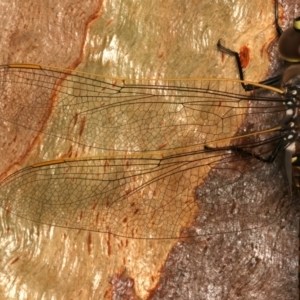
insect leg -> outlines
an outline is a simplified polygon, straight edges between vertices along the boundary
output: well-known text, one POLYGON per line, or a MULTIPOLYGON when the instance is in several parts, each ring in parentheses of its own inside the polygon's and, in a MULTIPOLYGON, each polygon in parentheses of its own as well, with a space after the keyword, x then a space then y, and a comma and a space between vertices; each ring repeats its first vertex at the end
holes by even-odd
MULTIPOLYGON (((239 78, 244 81, 244 77, 243 70, 239 54, 237 52, 225 47, 221 44, 221 40, 219 40, 217 44, 217 46, 219 50, 228 54, 234 56, 237 64, 239 74, 239 78)), ((275 0, 274 5, 275 26, 278 36, 279 38, 283 32, 283 31, 279 24, 278 9, 278 0, 275 0)), ((281 81, 282 75, 279 75, 275 76, 259 82, 261 84, 272 86, 277 84, 281 81)), ((259 88, 249 84, 241 83, 241 84, 245 91, 249 91, 259 88)))
POLYGON ((278 19, 279 21, 278 12, 278 0, 275 0, 274 4, 275 10, 275 14, 274 12, 275 18, 275 26, 278 36, 279 38, 283 32, 283 31, 280 25, 279 24, 278 19))
MULTIPOLYGON (((228 48, 227 48, 221 44, 221 40, 219 40, 217 44, 217 46, 219 50, 228 54, 234 56, 237 64, 239 75, 240 80, 245 80, 242 66, 239 54, 238 53, 238 52, 232 50, 228 48)), ((281 74, 276 76, 275 76, 259 82, 260 84, 269 85, 271 86, 275 85, 281 81, 282 76, 281 74)), ((242 82, 241 84, 244 90, 247 91, 251 91, 255 89, 258 89, 259 87, 251 85, 252 84, 246 84, 242 82)))
POLYGON ((263 162, 270 163, 274 162, 274 161, 276 158, 281 149, 284 147, 283 143, 283 139, 280 139, 272 152, 269 156, 265 158, 260 155, 256 154, 251 151, 248 151, 239 147, 235 146, 224 147, 224 148, 213 147, 205 145, 204 148, 204 149, 208 151, 225 150, 229 150, 233 152, 244 154, 248 156, 250 156, 259 160, 263 162))

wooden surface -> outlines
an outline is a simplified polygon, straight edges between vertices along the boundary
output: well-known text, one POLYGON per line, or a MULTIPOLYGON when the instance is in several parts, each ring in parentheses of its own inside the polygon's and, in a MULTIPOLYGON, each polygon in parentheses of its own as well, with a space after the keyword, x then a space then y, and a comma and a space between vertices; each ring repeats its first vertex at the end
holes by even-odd
MULTIPOLYGON (((37 225, 1 210, 1 222, 0 299, 120 299, 255 299, 296 299, 298 294, 297 279, 298 264, 297 251, 297 223, 295 205, 289 197, 277 199, 285 189, 286 185, 280 160, 273 165, 256 164, 244 177, 235 190, 240 191, 242 186, 255 196, 253 201, 263 202, 266 208, 283 210, 282 218, 259 230, 240 232, 233 228, 234 233, 200 237, 188 240, 134 240, 115 237, 111 235, 37 225)), ((203 1, 190 1, 186 3, 170 1, 104 1, 49 3, 34 1, 23 3, 3 0, 0 7, 2 35, 0 43, 1 64, 19 62, 36 63, 78 69, 110 76, 134 77, 237 77, 234 61, 218 52, 215 46, 218 39, 223 38, 227 45, 238 50, 249 49, 250 59, 245 73, 248 80, 256 81, 263 79, 268 74, 269 56, 274 69, 280 65, 275 62, 276 50, 268 47, 275 37, 272 1, 255 1, 251 3, 240 1, 235 3, 203 1)), ((46 143, 43 137, 32 138, 26 143, 21 128, 8 140, 9 133, 7 123, 3 121, 1 125, 1 157, 6 157, 1 172, 11 172, 29 164, 58 157, 66 153, 66 145, 46 143)), ((282 15, 284 20, 288 20, 294 7, 293 1, 286 1, 282 15)), ((211 181, 218 184, 219 177, 213 173, 208 183, 199 189, 198 193, 208 188, 211 181)), ((200 216, 191 230, 196 230, 203 222, 200 216)), ((208 221, 213 227, 215 215, 208 221)), ((231 197, 238 201, 238 192, 231 197)))

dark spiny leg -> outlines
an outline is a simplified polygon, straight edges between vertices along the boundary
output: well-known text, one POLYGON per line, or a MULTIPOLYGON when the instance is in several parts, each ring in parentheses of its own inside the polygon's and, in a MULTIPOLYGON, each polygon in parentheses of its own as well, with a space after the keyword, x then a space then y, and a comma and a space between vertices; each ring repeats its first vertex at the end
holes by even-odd
MULTIPOLYGON (((232 50, 228 48, 227 48, 221 44, 221 40, 219 40, 217 44, 217 46, 219 50, 228 54, 234 56, 237 64, 239 75, 240 80, 244 80, 244 77, 243 70, 240 58, 238 52, 232 50)), ((277 76, 269 78, 265 80, 259 82, 260 84, 269 85, 274 85, 281 81, 281 75, 277 75, 277 76)), ((259 87, 251 85, 252 84, 247 84, 243 82, 241 84, 244 90, 246 91, 250 91, 256 89, 260 88, 259 87)))
MULTIPOLYGON (((244 80, 244 77, 243 70, 239 54, 237 52, 225 47, 221 44, 221 40, 219 40, 217 44, 217 46, 219 50, 228 54, 234 56, 237 64, 239 75, 240 80, 244 80)), ((275 25, 276 30, 278 35, 278 37, 280 37, 283 31, 279 24, 278 9, 278 0, 275 0, 274 5, 275 25)), ((269 85, 274 85, 278 84, 281 80, 281 75, 276 75, 278 76, 275 76, 259 82, 260 84, 269 85)), ((245 91, 249 91, 260 88, 249 84, 241 83, 241 84, 245 91)))
POLYGON ((278 0, 275 0, 275 4, 274 2, 275 8, 275 26, 278 36, 279 37, 280 37, 283 31, 279 24, 278 19, 279 21, 278 14, 278 0))
POLYGON ((278 154, 283 147, 283 139, 280 139, 277 144, 277 145, 272 152, 267 158, 264 158, 259 155, 253 153, 249 151, 243 149, 236 146, 232 146, 220 148, 216 147, 212 147, 205 145, 204 148, 205 150, 210 151, 230 150, 235 152, 244 154, 252 157, 264 162, 271 163, 275 160, 278 154))

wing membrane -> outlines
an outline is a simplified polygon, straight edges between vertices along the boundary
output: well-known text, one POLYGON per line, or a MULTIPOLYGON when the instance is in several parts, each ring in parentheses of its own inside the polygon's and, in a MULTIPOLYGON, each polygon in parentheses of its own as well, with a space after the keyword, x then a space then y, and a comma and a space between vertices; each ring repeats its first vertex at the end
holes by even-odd
MULTIPOLYGON (((64 227, 111 233, 116 235, 134 238, 172 238, 226 232, 236 227, 236 231, 250 229, 269 224, 278 217, 278 213, 260 216, 258 203, 254 203, 251 195, 244 193, 246 175, 251 167, 261 170, 264 164, 248 156, 244 157, 237 153, 225 151, 205 151, 202 145, 213 142, 220 143, 225 150, 232 136, 252 133, 277 126, 285 111, 280 93, 274 96, 241 92, 239 81, 210 79, 194 80, 157 80, 129 81, 124 79, 106 78, 95 75, 43 67, 3 66, 0 70, 2 95, 0 115, 2 120, 10 124, 13 132, 21 129, 34 135, 43 132, 46 138, 72 143, 80 147, 99 150, 99 155, 92 158, 74 158, 58 160, 25 168, 5 178, 1 183, 1 207, 23 218, 40 223, 64 227), (213 227, 202 224, 196 233, 183 230, 196 222, 199 215, 205 218, 212 216, 213 212, 218 212, 214 217, 218 224, 213 227), (233 191, 239 191, 239 197, 233 197, 233 191), (245 117, 249 118, 245 126, 245 117)), ((238 144, 250 149, 282 138, 283 132, 274 132, 251 137, 241 137, 238 144)))
MULTIPOLYGON (((1 119, 15 126, 23 128, 32 132, 42 132, 50 136, 70 141, 81 146, 107 150, 130 151, 150 151, 163 149, 171 149, 206 143, 233 136, 238 130, 244 117, 248 113, 249 101, 255 102, 254 107, 264 107, 270 103, 270 99, 241 92, 240 83, 227 80, 220 81, 215 79, 189 80, 159 80, 155 81, 147 80, 134 82, 123 79, 105 78, 91 74, 85 74, 48 68, 19 68, 1 67, 2 103, 0 114, 1 119), (257 101, 262 100, 264 105, 257 101)), ((272 99, 273 104, 268 108, 269 113, 284 110, 281 95, 272 99)), ((251 132, 259 130, 256 125, 251 132)))
POLYGON ((230 153, 223 154, 222 158, 226 163, 226 167, 218 167, 218 180, 209 181, 209 190, 203 190, 201 195, 197 187, 201 185, 209 172, 220 162, 221 154, 217 151, 206 153, 201 152, 191 155, 159 159, 146 157, 147 159, 131 157, 127 158, 107 159, 103 158, 70 160, 62 163, 37 167, 28 167, 12 175, 1 182, 1 203, 6 209, 23 218, 40 223, 70 228, 110 233, 131 238, 172 238, 195 235, 213 234, 235 230, 239 231, 254 228, 268 224, 278 218, 278 213, 263 216, 258 197, 254 202, 247 194, 243 195, 240 180, 244 176, 245 166, 249 162, 230 153), (215 226, 211 227, 205 224, 201 226, 198 233, 182 232, 182 229, 191 226, 198 214, 209 217, 214 211, 217 211, 215 226), (233 194, 229 197, 224 197, 225 190, 229 194, 230 184, 235 186, 240 193, 238 201, 234 201, 233 194), (234 162, 230 169, 228 164, 234 162), (239 168, 235 167, 237 163, 239 168))

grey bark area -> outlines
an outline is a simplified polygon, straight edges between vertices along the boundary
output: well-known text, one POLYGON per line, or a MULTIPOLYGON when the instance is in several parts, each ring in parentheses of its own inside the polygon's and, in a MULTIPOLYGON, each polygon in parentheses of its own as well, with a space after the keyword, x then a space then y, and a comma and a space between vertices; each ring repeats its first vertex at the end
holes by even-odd
MULTIPOLYGON (((205 224, 211 227, 212 232, 218 227, 221 233, 227 216, 237 210, 244 210, 244 219, 232 220, 232 225, 225 224, 228 232, 231 227, 232 232, 201 237, 179 243, 173 250, 166 263, 158 289, 154 294, 152 299, 221 299, 296 299, 297 291, 297 237, 298 219, 297 214, 298 198, 286 196, 287 190, 281 175, 280 166, 276 163, 270 165, 250 162, 250 169, 236 182, 226 184, 226 188, 222 192, 219 187, 216 193, 212 192, 204 200, 213 202, 221 196, 223 201, 231 201, 230 210, 225 204, 223 208, 211 206, 207 215, 197 218, 193 232, 201 232, 205 224), (271 224, 259 226, 255 229, 242 231, 237 228, 253 222, 253 216, 256 216, 256 222, 263 224, 267 218, 271 224), (239 205, 241 199, 249 199, 249 203, 242 207, 239 205)), ((228 180, 223 176, 221 166, 219 170, 213 171, 207 184, 197 191, 197 194, 206 189, 212 189, 228 180)), ((232 178, 231 174, 236 167, 232 162, 232 169, 226 174, 232 178)), ((226 168, 231 164, 226 163, 226 168)))

